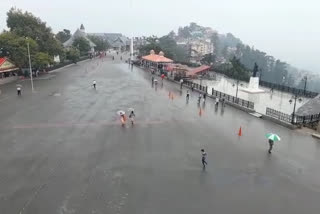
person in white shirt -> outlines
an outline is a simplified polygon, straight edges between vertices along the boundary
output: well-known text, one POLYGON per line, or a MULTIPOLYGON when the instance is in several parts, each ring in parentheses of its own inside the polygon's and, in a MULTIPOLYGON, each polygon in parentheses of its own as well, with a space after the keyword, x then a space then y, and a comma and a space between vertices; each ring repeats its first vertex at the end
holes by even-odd
POLYGON ((219 99, 220 98, 216 97, 215 102, 216 105, 220 104, 219 103, 219 99))
POLYGON ((95 90, 96 88, 96 82, 97 81, 93 80, 93 86, 95 90))
POLYGON ((20 96, 21 96, 21 87, 19 85, 17 88, 17 95, 20 96))
POLYGON ((180 89, 182 89, 183 81, 183 79, 180 79, 180 89))

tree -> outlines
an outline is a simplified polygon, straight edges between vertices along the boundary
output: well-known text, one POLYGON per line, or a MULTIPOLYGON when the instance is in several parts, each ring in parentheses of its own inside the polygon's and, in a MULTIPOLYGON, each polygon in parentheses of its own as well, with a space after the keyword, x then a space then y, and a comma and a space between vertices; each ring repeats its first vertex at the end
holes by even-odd
POLYGON ((191 33, 188 27, 187 26, 183 28, 181 27, 179 27, 178 32, 178 36, 182 38, 189 38, 191 37, 191 33))
POLYGON ((7 51, 6 52, 9 58, 14 62, 16 66, 20 68, 27 67, 28 65, 28 57, 27 44, 27 40, 29 43, 30 51, 30 55, 33 56, 37 52, 38 48, 37 42, 30 38, 27 39, 16 34, 12 32, 3 32, 0 36, 0 47, 7 51))
POLYGON ((80 52, 77 48, 73 47, 72 47, 67 51, 66 55, 67 59, 72 61, 72 62, 76 64, 80 57, 80 52))
POLYGON ((105 40, 97 36, 91 35, 87 37, 96 45, 95 50, 98 51, 105 51, 110 47, 109 43, 105 40))
POLYGON ((218 47, 219 40, 218 33, 216 32, 214 32, 211 37, 210 39, 212 44, 214 48, 215 53, 218 54, 219 46, 218 47))
POLYGON ((226 63, 221 65, 215 69, 216 71, 224 74, 232 78, 245 81, 248 81, 250 77, 250 73, 246 68, 240 61, 240 60, 235 57, 233 57, 230 61, 230 63, 226 63))
POLYGON ((39 69, 41 69, 46 68, 49 64, 53 63, 53 59, 52 58, 48 53, 39 52, 34 56, 33 65, 33 66, 39 69))
POLYGON ((12 32, 19 36, 31 38, 36 41, 39 47, 39 51, 47 53, 52 56, 62 54, 63 50, 62 44, 55 38, 50 27, 47 27, 45 22, 42 22, 40 18, 36 17, 31 13, 27 12, 23 13, 20 9, 11 8, 7 14, 7 26, 10 30, 12 32))
POLYGON ((201 63, 203 64, 210 65, 214 63, 216 59, 216 55, 211 53, 209 54, 203 55, 205 56, 201 59, 201 63))
POLYGON ((67 40, 71 38, 71 35, 70 30, 66 29, 63 29, 63 31, 59 31, 56 35, 56 39, 60 41, 62 43, 66 42, 67 40))
POLYGON ((146 37, 147 44, 139 47, 139 54, 143 56, 143 55, 147 55, 149 54, 151 50, 153 50, 157 53, 158 53, 163 50, 162 49, 159 44, 158 39, 157 37, 148 37, 147 39, 146 37))
POLYGON ((173 30, 171 31, 170 32, 167 36, 173 39, 175 39, 176 35, 174 31, 173 30))
POLYGON ((84 55, 88 54, 88 53, 91 49, 89 41, 87 39, 80 37, 78 38, 76 38, 73 42, 72 46, 76 48, 80 51, 80 55, 84 55))

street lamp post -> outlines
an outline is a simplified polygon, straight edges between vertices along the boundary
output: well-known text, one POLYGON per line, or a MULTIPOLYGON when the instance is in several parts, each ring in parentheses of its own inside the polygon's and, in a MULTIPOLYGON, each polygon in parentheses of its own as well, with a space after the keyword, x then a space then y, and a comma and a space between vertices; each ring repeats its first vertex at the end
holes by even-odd
POLYGON ((296 93, 292 98, 292 99, 289 100, 289 102, 291 105, 294 99, 294 104, 292 116, 291 123, 294 124, 295 115, 296 107, 297 98, 300 103, 302 101, 301 97, 300 99, 296 93))
POLYGON ((238 92, 239 80, 237 80, 237 84, 236 93, 236 100, 238 97, 238 92))
POLYGON ((307 79, 309 78, 306 76, 304 76, 303 80, 305 81, 304 84, 305 82, 304 87, 304 95, 306 95, 307 79))
MULTIPOLYGON (((238 88, 240 80, 239 82, 239 79, 237 79, 236 84, 236 103, 238 99, 238 92, 239 88, 238 88)), ((232 86, 233 86, 234 88, 235 84, 234 82, 232 86)))
POLYGON ((32 92, 34 92, 33 80, 32 69, 31 63, 30 50, 28 38, 26 38, 27 40, 27 47, 28 51, 29 65, 29 70, 30 74, 31 84, 32 92))

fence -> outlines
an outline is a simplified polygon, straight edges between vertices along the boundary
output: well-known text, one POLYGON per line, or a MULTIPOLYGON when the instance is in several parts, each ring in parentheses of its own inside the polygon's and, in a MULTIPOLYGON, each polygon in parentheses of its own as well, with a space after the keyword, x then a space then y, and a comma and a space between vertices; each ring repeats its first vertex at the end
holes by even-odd
POLYGON ((206 86, 201 85, 196 83, 190 82, 192 81, 186 81, 186 80, 182 83, 192 88, 197 89, 204 92, 208 94, 208 87, 206 86))
POLYGON ((299 96, 303 96, 313 98, 317 96, 318 94, 318 93, 305 90, 301 89, 293 88, 288 86, 282 85, 277 84, 264 81, 260 80, 259 83, 262 86, 277 90, 286 92, 299 95, 299 96))
POLYGON ((266 110, 266 115, 278 120, 288 123, 291 123, 292 121, 292 115, 287 114, 273 109, 267 107, 266 110))
POLYGON ((304 124, 316 123, 320 121, 320 113, 318 114, 302 116, 301 116, 296 115, 292 121, 292 115, 287 114, 270 108, 267 108, 266 111, 266 115, 281 121, 283 121, 287 123, 292 123, 297 125, 301 124, 306 125, 304 124))
POLYGON ((245 100, 237 97, 235 97, 231 95, 226 94, 222 92, 215 90, 212 87, 212 96, 218 97, 220 99, 225 99, 225 100, 236 104, 252 110, 254 109, 254 103, 250 101, 245 100))
MULTIPOLYGON (((254 110, 254 103, 240 98, 235 97, 231 95, 226 94, 222 92, 215 90, 212 87, 211 95, 219 98, 220 100, 223 99, 226 101, 233 103, 246 108, 254 110)), ((192 81, 184 81, 184 84, 192 88, 197 89, 204 92, 208 94, 208 88, 207 86, 203 86, 199 84, 191 82, 192 81)))

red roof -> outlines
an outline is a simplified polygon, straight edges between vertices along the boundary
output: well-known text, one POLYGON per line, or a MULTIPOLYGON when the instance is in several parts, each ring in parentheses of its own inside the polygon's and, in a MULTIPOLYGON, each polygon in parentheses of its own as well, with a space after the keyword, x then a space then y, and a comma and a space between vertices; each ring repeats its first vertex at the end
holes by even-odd
POLYGON ((2 58, 0 58, 0 73, 5 72, 14 71, 12 70, 17 70, 18 68, 11 62, 10 61, 10 60, 4 57, 2 58))
POLYGON ((201 66, 191 70, 187 73, 187 76, 192 76, 202 72, 206 71, 210 69, 210 66, 203 65, 201 66))
POLYGON ((0 67, 6 60, 6 58, 0 58, 0 67))
POLYGON ((153 54, 149 54, 151 55, 143 56, 142 59, 153 62, 160 63, 171 63, 174 61, 161 55, 153 54))

